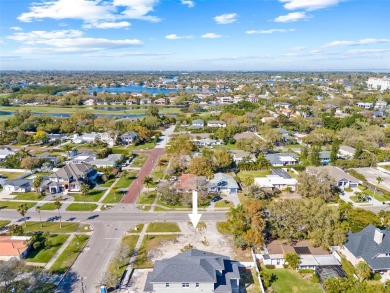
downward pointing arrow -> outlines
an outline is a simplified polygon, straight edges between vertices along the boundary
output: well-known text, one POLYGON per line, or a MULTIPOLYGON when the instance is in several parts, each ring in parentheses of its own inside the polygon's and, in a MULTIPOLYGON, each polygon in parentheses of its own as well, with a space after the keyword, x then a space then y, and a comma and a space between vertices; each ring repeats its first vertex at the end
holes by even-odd
POLYGON ((203 214, 198 214, 198 195, 196 191, 193 191, 192 196, 192 214, 188 214, 191 221, 195 229, 196 229, 197 226, 202 215, 203 214))

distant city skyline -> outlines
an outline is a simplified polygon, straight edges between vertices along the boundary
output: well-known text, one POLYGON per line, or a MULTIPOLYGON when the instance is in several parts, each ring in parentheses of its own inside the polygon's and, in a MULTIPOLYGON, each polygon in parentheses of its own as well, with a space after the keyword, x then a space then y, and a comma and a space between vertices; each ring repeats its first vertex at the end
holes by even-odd
POLYGON ((1 0, 0 5, 0 70, 64 70, 177 71, 219 71, 390 71, 390 38, 388 13, 390 6, 388 1, 366 0, 166 0, 1 0))

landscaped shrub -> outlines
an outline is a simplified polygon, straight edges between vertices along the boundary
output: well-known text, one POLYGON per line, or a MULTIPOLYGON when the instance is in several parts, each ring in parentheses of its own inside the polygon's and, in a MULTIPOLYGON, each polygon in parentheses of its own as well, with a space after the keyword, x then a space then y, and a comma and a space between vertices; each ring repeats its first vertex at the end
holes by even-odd
POLYGON ((288 269, 289 265, 287 264, 283 264, 283 267, 286 269, 288 269))
POLYGON ((298 272, 299 273, 305 274, 308 273, 313 273, 313 270, 311 269, 299 269, 298 272))
POLYGON ((319 283, 320 281, 320 280, 316 273, 313 273, 312 276, 312 282, 315 283, 319 283))
POLYGON ((344 257, 341 260, 341 264, 343 269, 348 276, 352 277, 354 275, 355 269, 353 265, 344 257))
POLYGON ((266 265, 264 266, 268 269, 275 269, 275 265, 266 265))
POLYGON ((346 192, 352 192, 353 191, 352 188, 349 187, 344 189, 346 192))
POLYGON ((372 275, 371 279, 377 281, 379 281, 381 279, 381 275, 378 273, 376 273, 372 275))

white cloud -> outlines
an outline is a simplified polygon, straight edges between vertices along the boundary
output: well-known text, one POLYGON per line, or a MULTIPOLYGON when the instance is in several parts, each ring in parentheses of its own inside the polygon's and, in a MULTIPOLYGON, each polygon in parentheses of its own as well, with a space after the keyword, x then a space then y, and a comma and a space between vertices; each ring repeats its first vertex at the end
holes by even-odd
POLYGON ((291 48, 291 50, 296 51, 300 51, 306 49, 306 47, 302 46, 299 46, 291 48))
POLYGON ((219 24, 228 24, 233 23, 237 21, 237 14, 235 13, 232 13, 228 14, 224 14, 214 17, 214 20, 219 24))
POLYGON ((386 43, 390 42, 390 39, 382 39, 366 38, 368 39, 363 39, 355 41, 335 41, 325 44, 324 47, 328 47, 347 46, 351 46, 368 45, 382 43, 386 43))
POLYGON ((91 28, 108 29, 114 29, 125 28, 130 26, 132 25, 128 22, 126 21, 123 21, 119 22, 109 22, 91 23, 83 25, 83 28, 91 28))
POLYGON ((266 34, 279 33, 292 32, 296 30, 294 29, 270 29, 268 30, 250 30, 246 31, 246 34, 266 34))
POLYGON ((155 22, 159 21, 159 17, 147 15, 149 12, 153 11, 154 7, 158 2, 158 0, 109 0, 105 1, 97 0, 53 0, 51 1, 47 0, 40 3, 34 2, 30 5, 29 12, 22 13, 18 18, 21 22, 29 22, 46 18, 57 19, 78 19, 83 20, 85 24, 103 23, 108 22, 113 23, 117 20, 130 19, 137 19, 155 22))
POLYGON ((1 40, 0 41, 0 46, 6 46, 7 44, 5 41, 1 40))
POLYGON ((113 57, 111 58, 124 57, 129 57, 136 56, 134 57, 141 56, 153 57, 156 56, 162 56, 173 55, 173 53, 169 53, 151 52, 142 52, 136 51, 138 52, 118 52, 112 53, 98 54, 84 54, 83 56, 91 57, 106 58, 113 57))
POLYGON ((390 52, 390 49, 356 49, 354 50, 350 50, 346 52, 347 55, 351 55, 366 54, 372 54, 385 53, 390 52))
POLYGON ((279 0, 280 2, 285 3, 284 8, 288 10, 294 10, 303 9, 309 11, 317 10, 329 7, 334 6, 341 2, 341 0, 279 0))
POLYGON ((18 31, 22 31, 23 29, 22 28, 17 26, 14 26, 9 28, 11 30, 18 31))
POLYGON ((182 4, 188 6, 186 7, 191 8, 195 7, 195 2, 190 0, 181 0, 181 2, 182 4))
POLYGON ((188 39, 193 37, 191 36, 180 36, 176 34, 172 34, 168 35, 164 38, 171 40, 184 39, 188 39))
POLYGON ((96 38, 84 37, 84 32, 77 30, 59 30, 55 31, 41 31, 19 32, 7 37, 9 39, 20 42, 24 45, 15 52, 20 53, 70 53, 83 52, 100 51, 109 49, 124 48, 142 45, 142 41, 135 39, 129 39, 115 40, 103 38, 96 38))
POLYGON ((200 37, 204 38, 209 39, 214 39, 223 37, 222 35, 214 33, 205 33, 207 34, 204 34, 200 37))
POLYGON ((288 15, 283 15, 278 17, 273 20, 276 22, 281 22, 285 23, 286 22, 294 22, 300 20, 308 19, 311 16, 307 16, 305 12, 294 12, 290 13, 286 14, 288 15))

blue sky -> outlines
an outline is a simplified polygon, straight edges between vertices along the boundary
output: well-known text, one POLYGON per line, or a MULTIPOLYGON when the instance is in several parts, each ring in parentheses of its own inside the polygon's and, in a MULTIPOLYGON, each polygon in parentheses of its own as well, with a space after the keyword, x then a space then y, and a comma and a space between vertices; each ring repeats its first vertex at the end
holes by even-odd
POLYGON ((273 70, 390 70, 390 22, 388 14, 390 10, 390 1, 384 0, 31 0, 0 0, 0 69, 15 70, 23 69, 42 70, 273 70))

